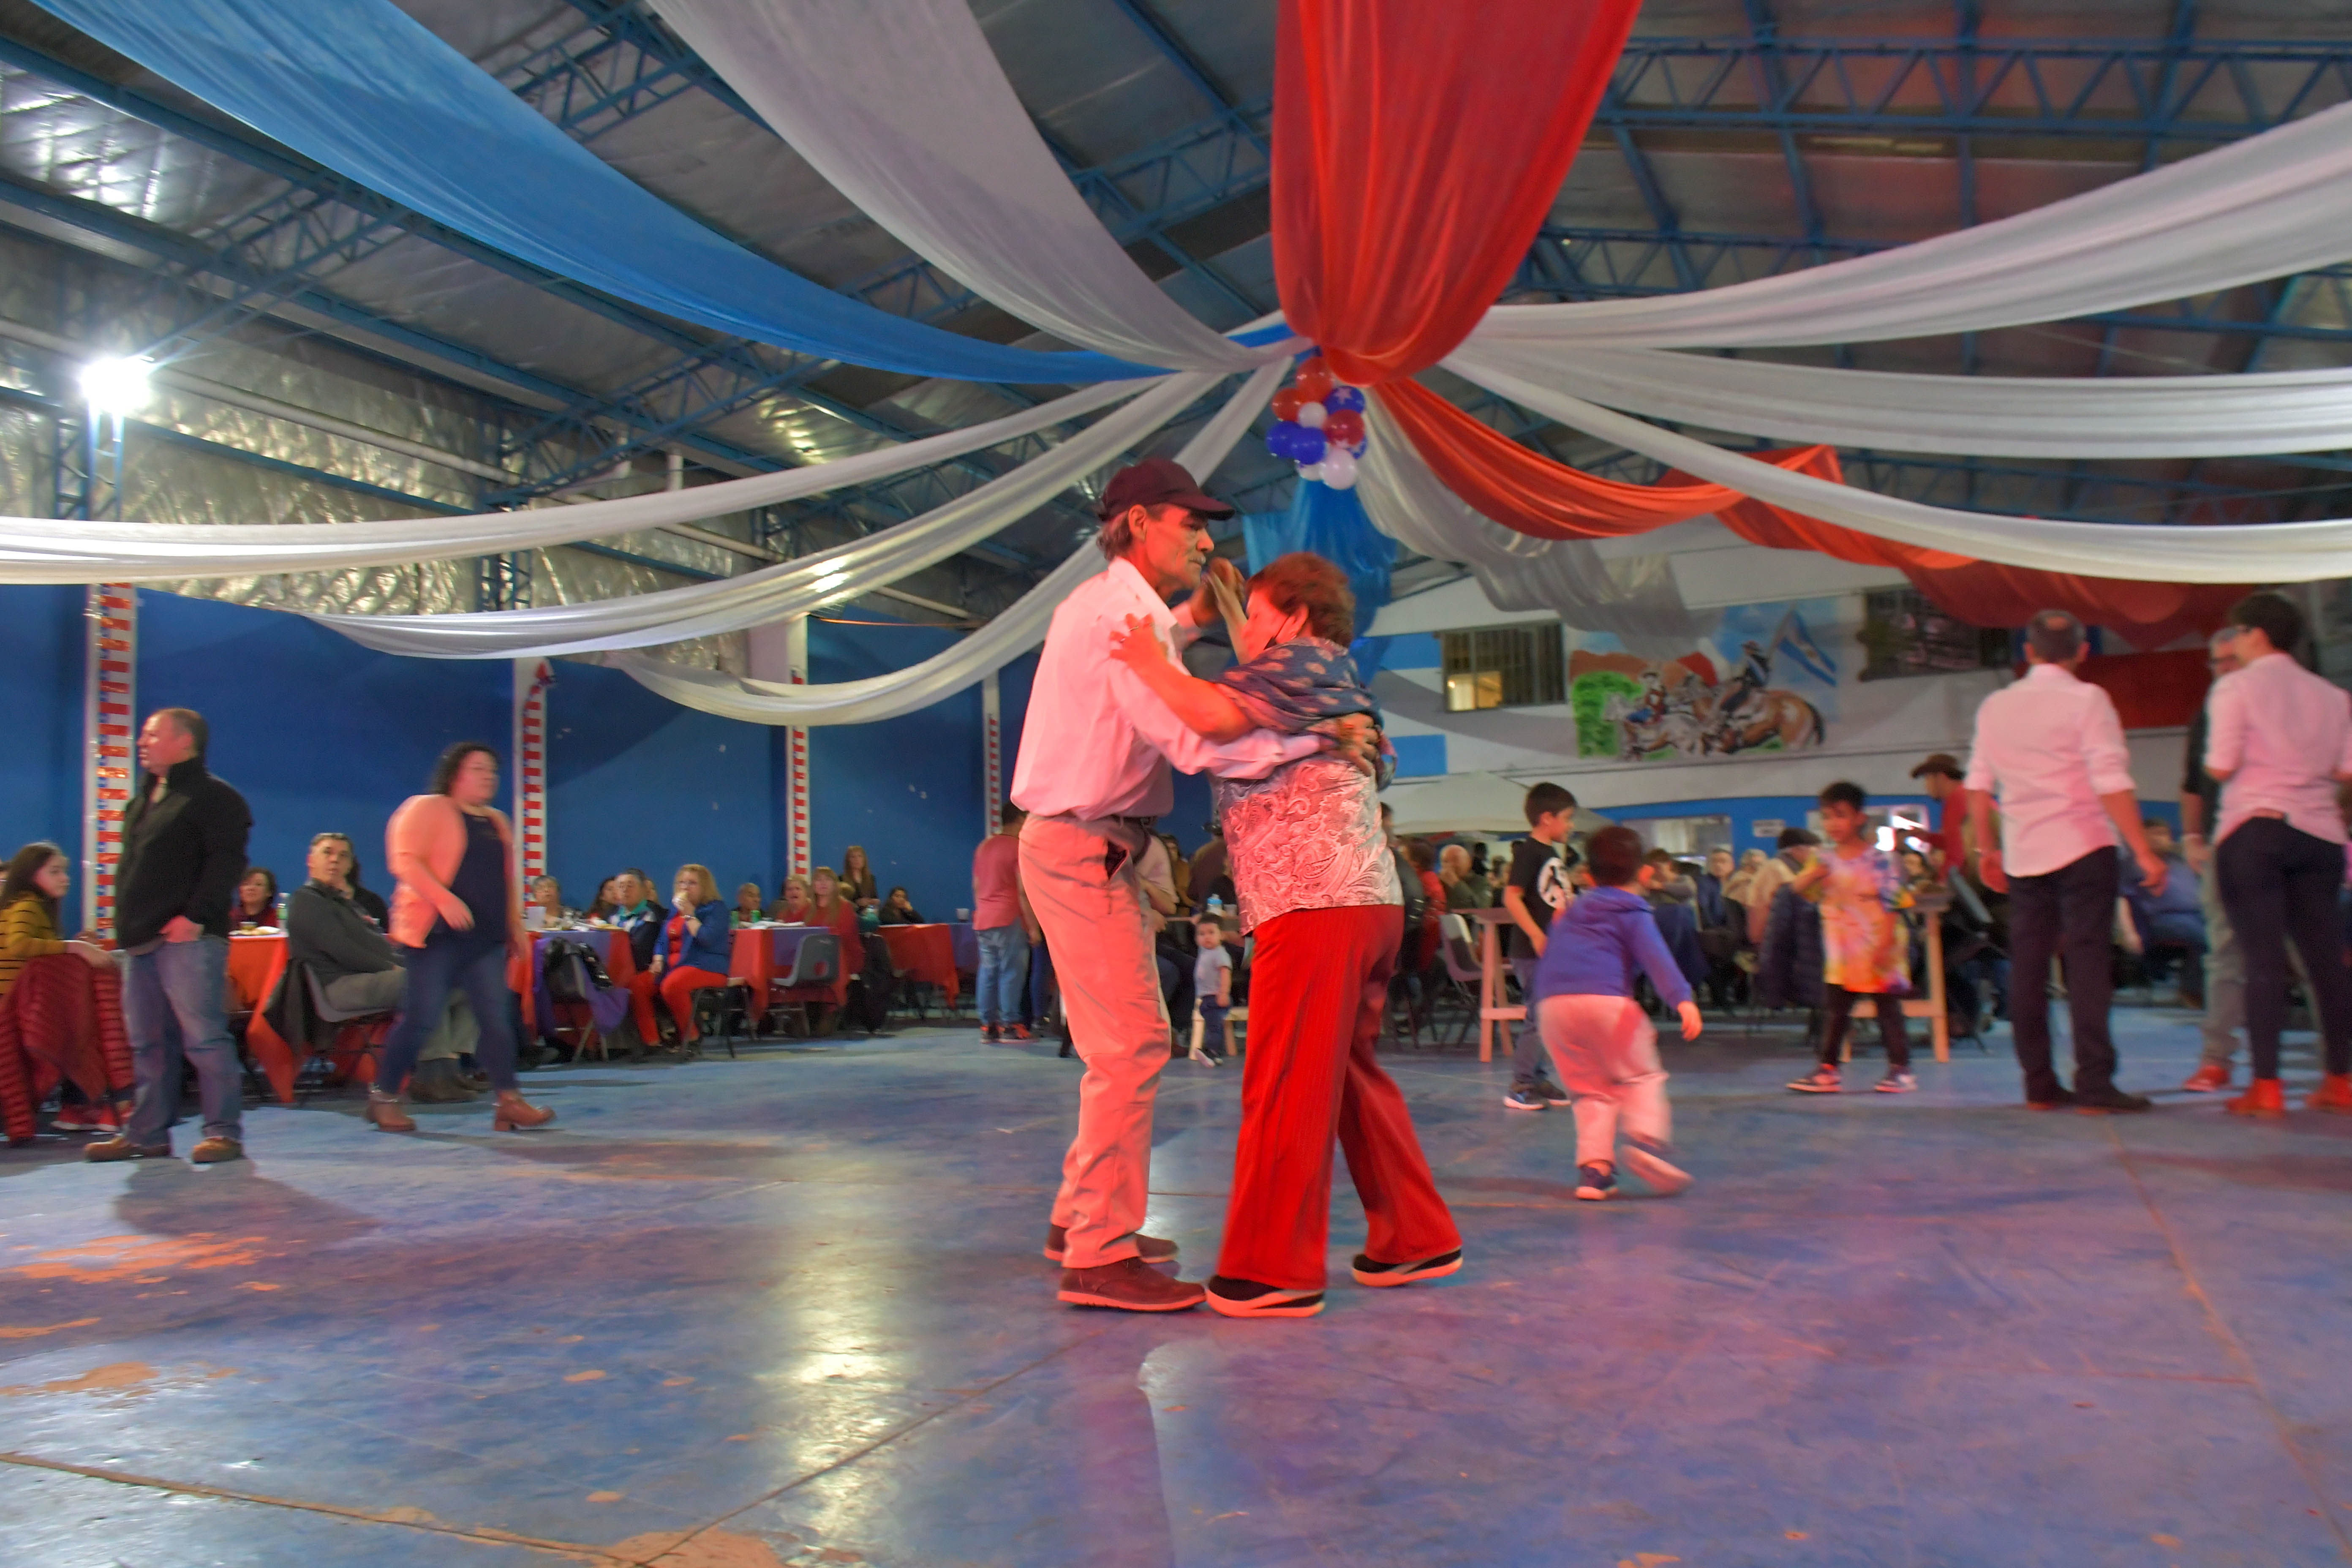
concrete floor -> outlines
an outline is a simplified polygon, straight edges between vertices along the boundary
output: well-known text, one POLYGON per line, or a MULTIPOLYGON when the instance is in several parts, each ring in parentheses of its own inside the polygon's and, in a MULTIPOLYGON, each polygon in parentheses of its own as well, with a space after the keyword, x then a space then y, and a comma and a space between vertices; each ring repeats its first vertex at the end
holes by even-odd
MULTIPOLYGON (((486 1107, 425 1111, 419 1138, 375 1134, 343 1102, 248 1113, 246 1164, 87 1167, 55 1140, 0 1158, 0 1561, 50 1568, 209 1564, 2250 1564, 2345 1563, 2352 1521, 2351 1121, 2246 1124, 2206 1099, 2133 1120, 2025 1113, 2005 1058, 1927 1065, 1912 1099, 1790 1097, 1794 1044, 1728 1036, 1670 1051, 1681 1144, 1700 1184, 1681 1200, 1576 1204, 1570 1117, 1506 1112, 1501 1069, 1451 1057, 1394 1058, 1468 1244, 1468 1268, 1451 1281, 1375 1294, 1345 1279, 1361 1219, 1339 1194, 1330 1310, 1305 1322, 1123 1316, 1060 1308, 1037 1243, 1073 1105, 1073 1064, 942 1032, 682 1068, 590 1067, 527 1080, 562 1117, 551 1134, 492 1136, 486 1107)), ((1198 1279, 1214 1266, 1240 1075, 1175 1063, 1162 1088, 1152 1218, 1198 1279)), ((2193 1059, 2193 1032, 2176 1013, 2122 1014, 2127 1086, 2177 1083, 2193 1059)))

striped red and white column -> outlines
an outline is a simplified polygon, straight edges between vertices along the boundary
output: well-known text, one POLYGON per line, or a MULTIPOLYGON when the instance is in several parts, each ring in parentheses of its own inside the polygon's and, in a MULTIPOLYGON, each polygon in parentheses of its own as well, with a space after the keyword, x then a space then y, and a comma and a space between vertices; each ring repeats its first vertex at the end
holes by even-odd
POLYGON ((116 873, 121 857, 122 816, 137 779, 135 689, 137 611, 135 589, 130 584, 98 584, 89 587, 86 608, 85 757, 83 800, 83 930, 109 932, 113 923, 116 873))
POLYGON ((998 671, 992 670, 983 677, 982 684, 984 774, 983 790, 984 820, 980 830, 982 839, 997 832, 1003 804, 1003 757, 1001 687, 998 671))
MULTIPOLYGON (((787 727, 786 731, 786 873, 807 876, 814 867, 811 827, 809 731, 803 727, 787 727)), ((786 624, 786 677, 791 685, 806 685, 809 679, 807 616, 794 616, 786 624)))
POLYGON ((524 881, 547 873, 549 841, 547 800, 548 736, 547 695, 553 679, 551 664, 541 659, 514 660, 514 795, 518 876, 524 881))

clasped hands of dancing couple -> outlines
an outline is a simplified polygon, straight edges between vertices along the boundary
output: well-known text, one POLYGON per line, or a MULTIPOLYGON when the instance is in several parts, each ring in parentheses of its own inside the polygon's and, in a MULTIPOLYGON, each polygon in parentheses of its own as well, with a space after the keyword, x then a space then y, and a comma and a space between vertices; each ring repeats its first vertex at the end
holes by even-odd
POLYGON ((1348 658, 1354 605, 1339 569, 1311 554, 1283 556, 1242 587, 1230 563, 1211 563, 1207 520, 1232 516, 1172 460, 1152 459, 1120 471, 1105 490, 1097 543, 1111 563, 1056 610, 1035 678, 1012 793, 1027 815, 1020 840, 1020 880, 1055 959, 1073 1043, 1083 1062, 1078 1122, 1049 1220, 1046 1257, 1064 1265, 1057 1298, 1074 1305, 1158 1312, 1207 1305, 1223 1315, 1305 1317, 1322 1310, 1333 1143, 1344 1148, 1369 1226, 1352 1277, 1370 1287, 1399 1286, 1457 1271, 1462 1244, 1415 1139, 1406 1104, 1373 1051, 1402 933, 1402 891, 1377 815, 1378 710, 1348 658), (1242 931, 1257 943, 1242 1122, 1219 1269, 1205 1284, 1180 1280, 1150 1266, 1175 1260, 1174 1243, 1144 1236, 1155 1094, 1171 1041, 1137 863, 1151 824, 1172 806, 1171 765, 1213 775, 1232 860, 1242 931), (1174 659, 1205 626, 1226 622, 1239 663, 1212 682, 1192 678, 1174 659))

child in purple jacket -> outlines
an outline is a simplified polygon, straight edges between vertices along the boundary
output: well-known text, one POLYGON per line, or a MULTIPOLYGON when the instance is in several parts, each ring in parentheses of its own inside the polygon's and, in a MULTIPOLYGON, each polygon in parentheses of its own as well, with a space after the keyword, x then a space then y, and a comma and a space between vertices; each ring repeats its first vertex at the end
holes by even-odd
POLYGON ((1555 917, 1529 999, 1563 1086, 1574 1100, 1580 1199, 1604 1200, 1616 1194, 1617 1134, 1623 1124, 1626 1165, 1664 1196, 1687 1189, 1692 1178, 1669 1162, 1671 1120, 1654 1030, 1633 995, 1635 970, 1648 974, 1660 997, 1678 1009, 1685 1039, 1696 1038, 1703 1026, 1690 987, 1660 935, 1649 903, 1633 886, 1641 879, 1644 852, 1641 838, 1630 828, 1611 826, 1591 836, 1584 858, 1596 887, 1555 917))

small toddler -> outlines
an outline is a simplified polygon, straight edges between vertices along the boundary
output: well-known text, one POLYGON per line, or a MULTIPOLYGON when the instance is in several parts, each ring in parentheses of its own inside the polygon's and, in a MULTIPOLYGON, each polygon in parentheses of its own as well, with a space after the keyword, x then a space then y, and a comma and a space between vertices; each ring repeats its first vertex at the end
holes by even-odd
POLYGON ((1643 845, 1633 829, 1612 825, 1593 834, 1585 845, 1585 863, 1595 887, 1554 917, 1530 1000, 1561 1083, 1574 1101, 1579 1199, 1603 1200, 1615 1196, 1618 1132, 1623 1131, 1625 1164, 1663 1196, 1678 1194, 1692 1184, 1690 1176, 1671 1163, 1671 1115, 1654 1029, 1633 995, 1636 972, 1647 973, 1660 998, 1677 1009, 1685 1039, 1696 1038, 1703 1024, 1687 980, 1675 963, 1640 887, 1643 880, 1643 845))
POLYGON ((1213 1066, 1223 1060, 1227 1020, 1232 1003, 1233 963, 1223 943, 1221 923, 1215 917, 1202 916, 1196 923, 1197 952, 1194 975, 1195 1010, 1202 1026, 1201 1042, 1192 1047, 1190 1059, 1213 1066))

